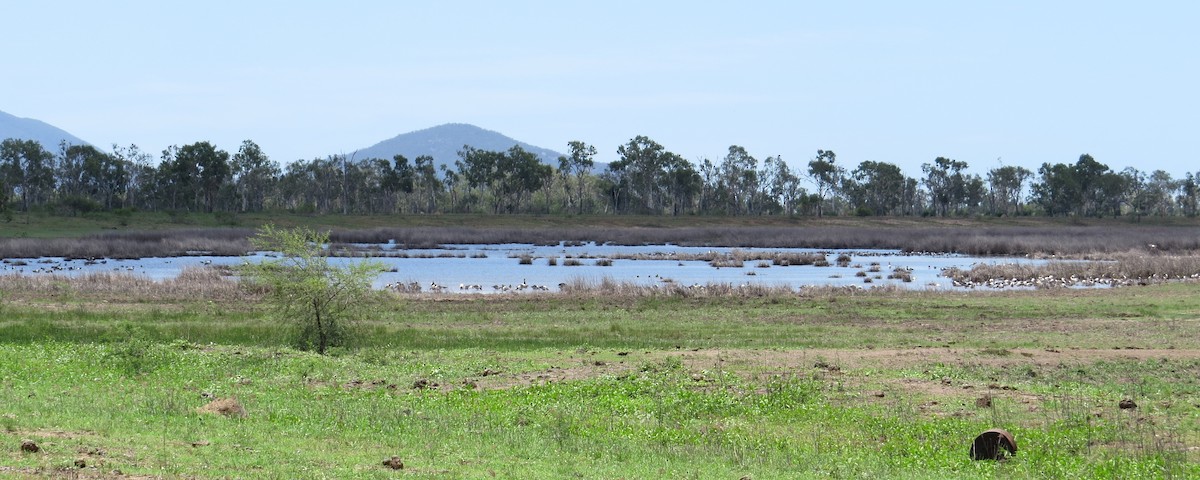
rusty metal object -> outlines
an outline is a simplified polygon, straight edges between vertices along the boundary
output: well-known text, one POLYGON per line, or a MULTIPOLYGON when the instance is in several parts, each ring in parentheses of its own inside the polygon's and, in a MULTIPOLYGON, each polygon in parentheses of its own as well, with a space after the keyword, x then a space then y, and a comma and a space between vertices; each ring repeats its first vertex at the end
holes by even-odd
POLYGON ((984 432, 975 438, 970 451, 970 455, 973 460, 1001 460, 1011 455, 1015 455, 1017 451, 1017 445, 1011 433, 1003 429, 996 428, 984 432))

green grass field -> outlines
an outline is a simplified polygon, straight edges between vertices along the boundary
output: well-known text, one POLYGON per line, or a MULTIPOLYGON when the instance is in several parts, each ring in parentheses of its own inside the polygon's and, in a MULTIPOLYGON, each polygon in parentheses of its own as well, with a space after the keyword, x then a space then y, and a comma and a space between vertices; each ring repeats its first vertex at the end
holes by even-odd
POLYGON ((459 298, 380 294, 360 327, 360 345, 325 357, 290 349, 280 325, 250 293, 164 296, 137 291, 115 298, 65 284, 0 293, 0 477, 143 478, 682 478, 1195 478, 1200 476, 1200 307, 1200 283, 1182 283, 1108 290, 1060 290, 970 294, 917 292, 698 298, 547 295, 459 298), (967 453, 973 437, 994 426, 1013 432, 1020 451, 1006 462, 970 461, 967 453), (236 400, 246 414, 227 416, 199 411, 215 398, 236 400), (404 461, 400 471, 381 465, 393 455, 404 461), (20 451, 25 439, 40 446, 37 453, 20 451), (1135 400, 1138 408, 1120 409, 1123 399, 1135 400))

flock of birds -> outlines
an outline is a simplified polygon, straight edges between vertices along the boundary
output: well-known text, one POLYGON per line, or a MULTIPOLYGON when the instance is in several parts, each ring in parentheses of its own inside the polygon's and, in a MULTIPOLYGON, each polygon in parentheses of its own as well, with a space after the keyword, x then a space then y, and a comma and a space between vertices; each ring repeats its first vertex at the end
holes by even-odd
MULTIPOLYGON (((1 269, 5 271, 12 271, 18 273, 43 274, 51 274, 76 271, 83 271, 87 267, 103 264, 107 264, 108 259, 101 259, 89 258, 83 261, 82 265, 73 265, 70 260, 64 260, 60 261, 49 259, 40 260, 35 263, 36 267, 28 270, 25 268, 30 266, 29 262, 22 260, 10 260, 6 259, 0 262, 3 265, 1 269)), ((134 266, 120 266, 112 268, 115 271, 134 271, 134 266)))
MULTIPOLYGON (((94 257, 83 259, 65 259, 61 260, 47 259, 37 260, 32 266, 28 260, 14 259, 5 259, 0 262, 0 271, 8 271, 21 274, 54 274, 88 270, 97 271, 96 265, 108 265, 109 259, 104 258, 98 259, 94 257)), ((114 272, 137 272, 138 268, 134 265, 116 265, 110 269, 114 272)), ((209 259, 205 259, 198 262, 205 266, 212 265, 213 261, 209 259)), ((139 273, 145 273, 144 268, 139 273)), ((170 264, 170 259, 165 262, 170 264)))
POLYGON ((1066 277, 1044 276, 1029 279, 1009 278, 994 278, 983 281, 975 281, 967 279, 954 279, 952 284, 956 287, 972 289, 979 288, 1005 289, 1020 288, 1096 287, 1100 286, 1115 287, 1124 286, 1145 285, 1174 280, 1194 279, 1200 279, 1200 273, 1184 277, 1174 277, 1166 275, 1153 274, 1148 278, 1132 278, 1080 277, 1073 275, 1066 277))
MULTIPOLYGON (((449 291, 450 287, 446 285, 440 284, 435 281, 430 282, 428 286, 423 286, 418 282, 397 282, 389 283, 384 286, 384 290, 395 291, 401 293, 419 293, 427 290, 434 293, 443 293, 449 291)), ((523 279, 520 284, 495 284, 491 286, 492 291, 499 292, 547 291, 550 291, 550 287, 544 285, 530 284, 523 279)), ((459 283, 458 290, 462 292, 482 292, 485 288, 480 284, 473 284, 459 283)), ((564 284, 559 284, 560 289, 564 284)))

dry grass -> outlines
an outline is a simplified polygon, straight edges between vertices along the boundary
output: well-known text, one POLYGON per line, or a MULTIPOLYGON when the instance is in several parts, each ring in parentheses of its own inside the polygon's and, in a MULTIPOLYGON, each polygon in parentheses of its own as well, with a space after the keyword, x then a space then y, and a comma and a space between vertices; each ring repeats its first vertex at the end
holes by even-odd
POLYGON ((797 290, 787 286, 778 285, 713 283, 684 285, 669 281, 654 285, 649 285, 618 281, 606 277, 599 280, 577 278, 560 285, 560 291, 565 294, 584 297, 595 296, 610 298, 681 297, 688 298, 720 298, 775 297, 815 297, 838 296, 869 293, 882 294, 895 294, 906 290, 893 286, 886 286, 867 288, 856 286, 821 286, 803 287, 797 290))
POLYGON ((228 277, 219 269, 211 267, 190 267, 184 269, 176 278, 163 281, 156 281, 143 276, 126 273, 100 272, 77 276, 55 275, 0 275, 0 291, 37 295, 70 296, 81 296, 91 298, 116 298, 137 299, 142 301, 207 299, 212 300, 249 300, 259 295, 228 277))
POLYGON ((28 238, 10 238, 0 239, 0 258, 34 258, 48 256, 70 258, 104 258, 125 259, 147 257, 163 257, 193 255, 197 254, 227 256, 244 255, 252 249, 247 239, 253 232, 246 229, 189 229, 179 230, 139 232, 116 232, 93 235, 80 238, 38 239, 28 238))

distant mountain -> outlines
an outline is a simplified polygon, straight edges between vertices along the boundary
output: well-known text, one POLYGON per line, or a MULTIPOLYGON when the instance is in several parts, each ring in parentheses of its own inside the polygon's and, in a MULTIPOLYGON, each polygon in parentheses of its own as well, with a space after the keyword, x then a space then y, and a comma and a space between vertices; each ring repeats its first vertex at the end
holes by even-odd
POLYGON ((356 159, 376 158, 390 160, 397 154, 403 155, 411 161, 419 156, 426 155, 433 157, 436 165, 447 164, 453 167, 455 161, 459 160, 458 153, 466 144, 480 150, 497 151, 506 151, 516 145, 538 156, 542 162, 552 165, 557 165, 557 160, 561 153, 521 142, 496 132, 484 129, 473 125, 452 123, 399 135, 370 147, 358 150, 355 154, 356 159))
POLYGON ((73 145, 85 145, 89 143, 57 127, 35 119, 22 118, 0 111, 0 140, 12 138, 24 140, 36 140, 48 151, 57 153, 60 142, 64 140, 73 145))

